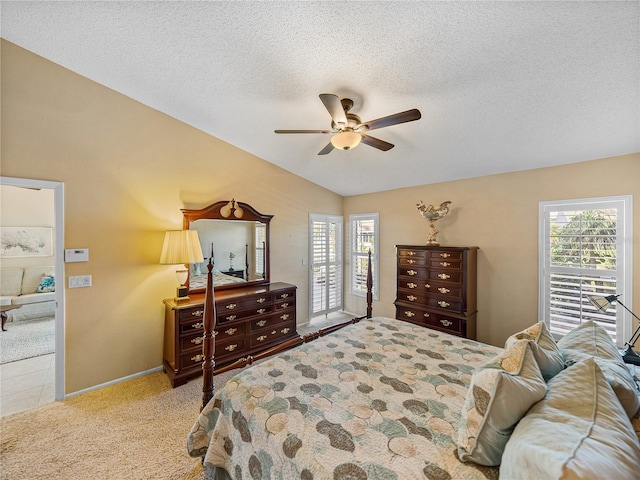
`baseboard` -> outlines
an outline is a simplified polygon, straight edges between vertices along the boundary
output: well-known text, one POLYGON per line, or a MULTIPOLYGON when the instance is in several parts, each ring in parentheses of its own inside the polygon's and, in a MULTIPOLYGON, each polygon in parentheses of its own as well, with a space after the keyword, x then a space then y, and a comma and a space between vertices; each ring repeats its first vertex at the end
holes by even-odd
POLYGON ((119 383, 139 377, 160 371, 162 370, 163 366, 159 366, 149 370, 141 372, 131 375, 98 385, 65 395, 64 397, 65 399, 69 398, 86 393, 119 383))

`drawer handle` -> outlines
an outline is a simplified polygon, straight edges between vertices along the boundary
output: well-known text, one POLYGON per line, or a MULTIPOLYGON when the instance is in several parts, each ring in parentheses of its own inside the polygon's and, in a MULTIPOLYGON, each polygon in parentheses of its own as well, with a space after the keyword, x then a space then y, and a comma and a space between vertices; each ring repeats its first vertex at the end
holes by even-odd
POLYGON ((406 311, 404 312, 405 316, 406 316, 410 318, 416 315, 414 314, 416 313, 414 313, 410 311, 406 311))
POLYGON ((258 304, 259 302, 260 304, 265 302, 267 300, 264 298, 260 298, 256 300, 258 304))
POLYGON ((413 264, 417 262, 418 261, 411 259, 410 259, 406 261, 408 262, 406 263, 413 264))
POLYGON ((451 254, 445 253, 441 253, 440 256, 444 258, 448 258, 452 255, 451 254))
POLYGON ((446 280, 444 279, 449 279, 450 277, 450 275, 442 273, 437 276, 441 279, 446 280))
POLYGON ((232 304, 234 303, 228 305, 224 308, 230 309, 231 310, 236 308, 237 304, 232 304))
POLYGON ((237 347, 238 345, 236 344, 232 344, 234 345, 229 345, 225 347, 225 351, 226 350, 230 352, 234 351, 237 347))
POLYGON ((410 256, 417 255, 417 253, 413 251, 407 251, 406 254, 410 256))
POLYGON ((271 335, 275 335, 277 332, 278 331, 274 330, 271 332, 271 335))
POLYGON ((204 355, 200 354, 197 355, 191 358, 191 360, 195 362, 200 362, 204 359, 204 355))
POLYGON ((236 315, 230 315, 232 316, 227 316, 225 319, 228 321, 232 321, 236 319, 236 315))
POLYGON ((266 309, 262 308, 260 310, 259 308, 256 312, 259 314, 264 314, 262 313, 266 312, 266 309))
POLYGON ((426 318, 430 317, 430 314, 426 312, 422 315, 426 318))
POLYGON ((284 293, 279 296, 284 299, 288 298, 289 294, 288 293, 284 293))
POLYGON ((440 265, 444 267, 447 267, 451 265, 451 263, 447 262, 440 262, 440 265))
POLYGON ((450 304, 444 301, 439 301, 438 304, 439 305, 443 308, 445 308, 449 306, 450 306, 450 304))
POLYGON ((191 315, 197 317, 203 316, 204 312, 203 310, 197 310, 192 312, 191 311, 191 315))
POLYGON ((438 291, 443 294, 451 293, 450 292, 450 290, 446 288, 442 287, 440 287, 439 289, 438 287, 438 291))
POLYGON ((203 342, 203 338, 201 337, 197 337, 193 339, 190 342, 196 345, 198 345, 202 343, 203 342))
POLYGON ((262 321, 258 321, 257 324, 260 327, 264 327, 262 326, 266 325, 267 321, 265 320, 260 320, 262 321))
POLYGON ((414 270, 409 270, 407 273, 412 276, 416 275, 418 272, 414 270))
POLYGON ((192 324, 191 327, 195 329, 200 328, 204 327, 203 326, 203 322, 197 322, 199 323, 192 324))
POLYGON ((282 303, 281 305, 281 309, 282 307, 283 309, 288 307, 290 305, 287 303, 282 303))
POLYGON ((224 332, 228 335, 233 335, 237 330, 237 328, 230 328, 224 332))
POLYGON ((290 315, 288 314, 282 314, 284 315, 280 316, 280 319, 285 320, 287 320, 288 319, 290 315))
POLYGON ((425 283, 425 288, 430 289, 431 287, 431 285, 427 283, 426 285, 425 283))
POLYGON ((417 287, 418 285, 414 283, 411 282, 407 284, 408 288, 413 289, 417 287))
POLYGON ((287 334, 290 330, 290 328, 285 328, 281 330, 282 335, 283 334, 287 334))
POLYGON ((412 295, 408 295, 407 298, 408 300, 412 302, 416 300, 418 297, 412 295))
POLYGON ((448 327, 452 325, 454 323, 450 321, 445 319, 441 319, 440 322, 443 326, 448 327))
POLYGON ((262 335, 258 337, 257 336, 257 340, 261 342, 262 341, 263 341, 268 338, 266 335, 262 335))

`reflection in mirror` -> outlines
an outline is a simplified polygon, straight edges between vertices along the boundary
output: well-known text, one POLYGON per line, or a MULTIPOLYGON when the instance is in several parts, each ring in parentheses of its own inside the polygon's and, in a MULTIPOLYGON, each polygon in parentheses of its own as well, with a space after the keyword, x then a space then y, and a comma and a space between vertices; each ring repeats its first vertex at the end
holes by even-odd
POLYGON ((185 229, 197 230, 205 258, 204 262, 191 265, 189 279, 189 293, 205 291, 208 258, 212 256, 214 265, 213 274, 214 285, 218 289, 230 288, 250 284, 269 283, 269 223, 272 216, 260 214, 249 205, 234 200, 218 202, 201 210, 183 210, 185 229))

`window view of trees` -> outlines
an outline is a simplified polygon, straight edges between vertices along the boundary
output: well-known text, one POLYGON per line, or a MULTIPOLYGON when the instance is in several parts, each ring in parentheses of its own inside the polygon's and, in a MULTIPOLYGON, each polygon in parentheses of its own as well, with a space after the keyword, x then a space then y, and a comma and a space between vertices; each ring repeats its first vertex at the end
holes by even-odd
POLYGON ((562 335, 586 320, 594 320, 603 325, 615 340, 616 332, 616 312, 614 307, 605 312, 597 313, 588 300, 589 295, 608 295, 616 293, 617 281, 616 271, 617 267, 617 213, 615 209, 601 210, 561 211, 551 213, 549 242, 550 264, 550 324, 552 332, 562 335))

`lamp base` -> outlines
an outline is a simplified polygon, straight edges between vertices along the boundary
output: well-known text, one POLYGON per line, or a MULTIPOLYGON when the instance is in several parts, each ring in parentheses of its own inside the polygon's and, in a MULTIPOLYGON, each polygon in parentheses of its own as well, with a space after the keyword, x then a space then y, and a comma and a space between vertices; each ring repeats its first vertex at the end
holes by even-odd
POLYGON ((632 364, 638 366, 640 366, 640 355, 637 354, 631 347, 632 346, 627 346, 625 350, 621 351, 622 356, 625 363, 632 364))

